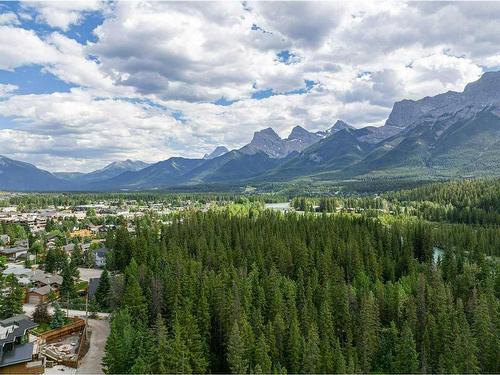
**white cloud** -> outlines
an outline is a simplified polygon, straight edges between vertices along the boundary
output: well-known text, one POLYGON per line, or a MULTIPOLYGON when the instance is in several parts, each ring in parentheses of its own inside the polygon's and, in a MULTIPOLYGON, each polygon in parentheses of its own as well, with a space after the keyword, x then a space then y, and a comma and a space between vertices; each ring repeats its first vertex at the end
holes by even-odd
POLYGON ((0 13, 0 25, 15 25, 19 24, 19 20, 18 17, 15 13, 11 12, 0 13))
MULTIPOLYGON (((181 132, 181 126, 167 113, 156 110, 147 105, 138 105, 125 100, 101 99, 94 98, 83 90, 74 90, 69 93, 58 93, 43 95, 24 95, 12 96, 0 102, 0 116, 15 118, 15 128, 0 129, 1 138, 0 147, 3 153, 11 155, 20 153, 34 155, 35 158, 45 154, 50 154, 59 158, 80 159, 89 159, 90 165, 103 163, 124 158, 130 158, 146 160, 159 160, 167 157, 176 151, 173 146, 177 141, 185 145, 198 141, 185 132, 181 132), (8 143, 11 137, 16 137, 16 142, 8 143)), ((53 160, 51 168, 57 168, 53 160)))
POLYGON ((25 10, 33 11, 36 15, 36 20, 41 23, 45 23, 54 28, 58 28, 66 32, 72 25, 76 25, 82 22, 85 15, 90 12, 95 12, 103 9, 105 3, 100 1, 90 0, 84 1, 26 1, 22 3, 25 10))
MULTIPOLYGON (((43 66, 45 70, 53 74, 65 82, 75 84, 95 90, 102 90, 113 91, 113 83, 110 77, 106 76, 98 67, 97 62, 88 58, 84 46, 62 34, 56 32, 46 35, 42 40, 34 31, 12 26, 0 26, 0 69, 13 70, 18 67, 35 64, 43 66)), ((130 94, 130 90, 126 90, 122 88, 121 93, 125 95, 130 94)))
POLYGON ((8 95, 12 94, 12 92, 18 89, 18 86, 10 84, 1 84, 0 82, 0 98, 4 97, 8 95))
POLYGON ((45 95, 16 95, 12 87, 0 87, 0 95, 9 96, 0 101, 0 115, 15 118, 16 128, 0 129, 0 149, 4 153, 41 164, 52 169, 92 168, 116 159, 131 158, 153 161, 176 155, 199 156, 221 143, 233 149, 247 143, 255 130, 272 125, 283 137, 297 124, 312 130, 324 129, 340 118, 357 126, 381 125, 390 112, 393 102, 405 98, 415 99, 451 90, 462 90, 465 84, 478 78, 483 68, 499 67, 500 20, 496 16, 500 6, 494 3, 332 2, 225 2, 221 3, 175 2, 119 2, 111 3, 92 2, 36 2, 24 4, 19 15, 0 14, 0 69, 11 69, 36 63, 65 82, 78 86, 69 93, 45 95), (65 33, 92 11, 102 11, 106 19, 95 31, 96 41, 82 45, 65 33), (257 90, 271 89, 276 93, 290 93, 305 88, 305 80, 315 81, 308 93, 273 96, 259 101, 251 98, 257 90), (30 12, 36 20, 60 30, 48 33, 22 28, 22 22, 30 12), (295 56, 292 64, 280 62, 276 54, 285 50, 295 56), (238 101, 229 106, 219 106, 209 103, 222 97, 238 101), (176 121, 171 114, 176 111, 182 112, 184 121, 176 121), (15 135, 16 143, 7 141, 15 135))
POLYGON ((37 64, 49 64, 57 61, 57 51, 52 46, 48 45, 42 40, 38 36, 34 31, 10 26, 0 26, 0 69, 11 70, 22 65, 37 64))

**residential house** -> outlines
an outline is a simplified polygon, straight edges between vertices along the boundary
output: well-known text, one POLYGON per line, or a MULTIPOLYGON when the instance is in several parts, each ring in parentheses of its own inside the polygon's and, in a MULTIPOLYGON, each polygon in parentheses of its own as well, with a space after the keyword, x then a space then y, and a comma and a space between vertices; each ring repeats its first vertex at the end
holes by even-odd
POLYGON ((48 285, 46 285, 41 287, 33 289, 28 292, 26 297, 27 303, 36 305, 42 302, 44 303, 49 301, 50 293, 52 292, 52 288, 48 285))
POLYGON ((29 268, 25 268, 24 266, 17 264, 8 264, 7 268, 1 272, 5 276, 12 274, 16 277, 18 281, 21 285, 26 287, 30 285, 31 283, 31 278, 33 274, 33 270, 29 268))
POLYGON ((43 357, 39 356, 39 346, 36 337, 29 334, 29 331, 39 326, 24 315, 16 315, 16 316, 6 319, 0 321, 0 374, 43 374, 45 366, 43 357))
POLYGON ((46 238, 47 242, 46 245, 47 249, 52 249, 56 247, 56 244, 59 238, 60 237, 56 234, 48 234, 46 238))
POLYGON ((75 248, 75 244, 71 243, 66 245, 65 245, 62 247, 63 251, 70 255, 73 252, 75 248))
POLYGON ((31 280, 35 288, 40 288, 44 286, 49 286, 55 291, 59 290, 63 280, 62 276, 54 274, 50 274, 43 271, 36 269, 31 278, 31 280))
POLYGON ((95 265, 98 267, 104 267, 106 264, 106 255, 109 251, 110 250, 105 247, 102 247, 94 251, 95 259, 95 265))
POLYGON ((12 247, 0 249, 0 255, 1 255, 5 256, 8 260, 13 261, 15 261, 20 258, 26 258, 28 255, 28 248, 23 246, 16 246, 12 247))
POLYGON ((36 304, 41 301, 45 302, 48 300, 50 292, 54 292, 57 296, 59 294, 59 290, 62 284, 63 278, 59 275, 47 273, 41 270, 33 268, 31 269, 22 267, 21 265, 10 265, 1 273, 5 276, 12 274, 15 275, 19 283, 27 289, 26 297, 26 302, 29 303, 36 304))

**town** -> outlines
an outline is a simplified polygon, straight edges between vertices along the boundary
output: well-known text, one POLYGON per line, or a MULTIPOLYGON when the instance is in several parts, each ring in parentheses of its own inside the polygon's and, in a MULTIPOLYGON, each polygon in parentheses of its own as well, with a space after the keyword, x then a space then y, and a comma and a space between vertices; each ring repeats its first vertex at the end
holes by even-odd
POLYGON ((31 374, 54 373, 102 373, 101 362, 105 344, 109 331, 108 319, 110 308, 108 300, 112 281, 120 276, 115 273, 108 274, 106 264, 110 254, 108 233, 119 225, 132 234, 135 230, 135 220, 146 215, 153 215, 159 218, 163 224, 168 224, 171 217, 179 212, 195 206, 205 210, 213 203, 202 204, 190 200, 139 202, 135 200, 104 200, 88 204, 51 205, 43 204, 36 208, 28 208, 24 203, 10 204, 17 199, 22 200, 33 195, 3 193, 0 197, 0 267, 1 273, 0 334, 0 373, 27 373, 31 374))

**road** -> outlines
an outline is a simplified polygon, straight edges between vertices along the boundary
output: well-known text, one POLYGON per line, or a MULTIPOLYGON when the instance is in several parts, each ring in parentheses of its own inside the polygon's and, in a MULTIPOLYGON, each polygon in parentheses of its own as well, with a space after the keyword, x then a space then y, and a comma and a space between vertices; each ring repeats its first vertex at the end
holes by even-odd
POLYGON ((103 372, 101 366, 106 341, 110 331, 109 322, 108 320, 101 320, 89 319, 89 326, 92 331, 89 350, 83 358, 79 367, 76 371, 77 374, 102 374, 103 372))
MULTIPOLYGON (((26 314, 30 316, 32 316, 32 315, 36 308, 36 305, 30 304, 23 304, 23 309, 26 314)), ((70 309, 68 313, 70 318, 71 317, 80 317, 85 318, 85 311, 77 310, 72 310, 70 309)), ((104 319, 108 317, 109 313, 98 312, 97 314, 99 318, 104 319)), ((49 305, 48 309, 49 313, 53 314, 53 307, 49 305)), ((67 309, 63 309, 63 310, 66 314, 67 309)))

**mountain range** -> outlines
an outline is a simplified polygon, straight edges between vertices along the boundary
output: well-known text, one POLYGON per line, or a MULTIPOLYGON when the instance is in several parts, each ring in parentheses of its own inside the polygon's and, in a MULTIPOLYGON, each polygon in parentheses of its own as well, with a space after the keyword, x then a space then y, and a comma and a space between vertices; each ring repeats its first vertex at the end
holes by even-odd
POLYGON ((199 159, 175 157, 152 164, 129 160, 112 163, 104 168, 90 173, 52 173, 39 169, 32 165, 0 156, 0 190, 43 191, 74 190, 139 190, 210 184, 224 184, 241 185, 302 179, 322 181, 340 181, 348 179, 399 178, 450 178, 500 175, 500 72, 487 72, 478 80, 467 85, 463 92, 449 92, 417 100, 403 100, 395 103, 388 118, 383 126, 355 128, 340 120, 325 131, 311 132, 299 126, 295 126, 287 138, 283 139, 272 129, 268 128, 255 132, 251 142, 237 150, 229 150, 221 145, 211 153, 199 159))

